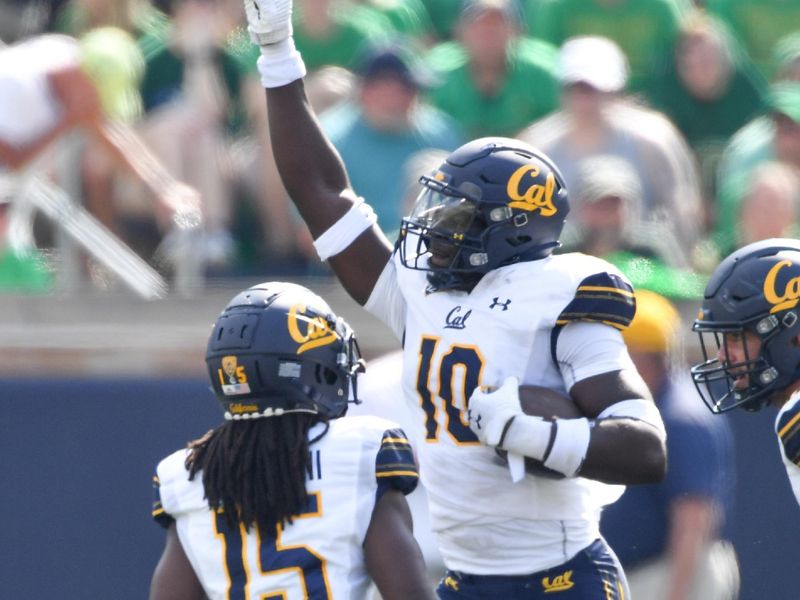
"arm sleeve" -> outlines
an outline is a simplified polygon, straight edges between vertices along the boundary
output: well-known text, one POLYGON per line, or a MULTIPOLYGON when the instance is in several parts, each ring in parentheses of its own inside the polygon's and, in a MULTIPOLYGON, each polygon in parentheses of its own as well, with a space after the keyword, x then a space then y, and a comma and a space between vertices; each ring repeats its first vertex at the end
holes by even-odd
POLYGON ((158 475, 154 473, 153 480, 153 491, 152 512, 152 516, 155 521, 164 528, 167 529, 174 520, 164 509, 161 501, 160 490, 160 481, 158 475))
POLYGON ((406 303, 397 279, 396 252, 389 261, 378 279, 364 307, 367 311, 388 326, 395 334, 397 338, 401 340, 405 327, 406 303))
POLYGON ((551 335, 551 350, 553 358, 562 373, 567 389, 579 381, 602 373, 634 367, 620 332, 631 324, 635 311, 635 297, 632 286, 621 274, 606 271, 593 274, 583 279, 577 287, 573 298, 561 312, 551 335))
POLYGON ((556 349, 556 360, 565 382, 567 391, 577 382, 603 373, 635 368, 628 352, 620 331, 605 324, 590 322, 578 322, 566 326, 558 337, 556 349))
POLYGON ((381 444, 376 456, 375 473, 377 482, 376 503, 385 491, 392 489, 396 489, 408 496, 417 486, 419 475, 415 457, 408 438, 402 429, 396 428, 387 430, 383 433, 381 444))

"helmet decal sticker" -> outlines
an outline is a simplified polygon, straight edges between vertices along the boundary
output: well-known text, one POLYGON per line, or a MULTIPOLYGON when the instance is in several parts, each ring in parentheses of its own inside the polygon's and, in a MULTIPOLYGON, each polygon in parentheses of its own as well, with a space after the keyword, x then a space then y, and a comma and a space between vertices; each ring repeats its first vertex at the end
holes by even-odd
POLYGON ((250 388, 244 366, 238 364, 238 360, 235 355, 222 356, 221 363, 222 367, 218 369, 218 374, 221 384, 222 391, 226 395, 240 395, 250 393, 250 388))
POLYGON ((534 179, 540 175, 540 169, 534 165, 523 165, 516 170, 508 180, 507 189, 507 194, 513 201, 509 203, 510 207, 533 212, 539 208, 541 216, 548 217, 556 214, 557 210, 553 203, 553 196, 555 188, 555 175, 551 172, 547 174, 544 185, 537 183, 532 184, 521 194, 522 179, 527 173, 534 179))
POLYGON ((794 265, 791 260, 782 260, 774 265, 770 270, 765 278, 763 290, 766 301, 774 306, 770 310, 771 314, 792 308, 797 305, 800 294, 800 277, 795 277, 789 280, 780 294, 776 288, 778 272, 785 267, 794 265))
POLYGON ((297 351, 298 355, 310 349, 330 344, 337 340, 337 333, 331 329, 327 321, 321 316, 313 317, 305 316, 306 306, 302 304, 293 304, 289 311, 287 324, 289 333, 293 340, 299 344, 297 351))

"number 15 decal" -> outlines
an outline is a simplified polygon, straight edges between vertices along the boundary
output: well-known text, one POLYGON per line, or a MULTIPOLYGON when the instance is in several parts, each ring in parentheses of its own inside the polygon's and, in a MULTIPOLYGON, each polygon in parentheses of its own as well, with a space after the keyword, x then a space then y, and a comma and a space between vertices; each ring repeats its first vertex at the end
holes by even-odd
POLYGON ((469 428, 467 414, 468 400, 474 390, 479 384, 485 361, 477 347, 471 345, 453 344, 443 353, 438 352, 439 337, 423 336, 419 352, 419 363, 416 386, 422 408, 425 414, 425 439, 429 442, 439 442, 439 423, 437 419, 438 406, 443 403, 446 414, 446 432, 456 444, 463 445, 479 444, 477 437, 469 428), (432 369, 437 373, 438 389, 435 393, 430 389, 430 384, 432 369))

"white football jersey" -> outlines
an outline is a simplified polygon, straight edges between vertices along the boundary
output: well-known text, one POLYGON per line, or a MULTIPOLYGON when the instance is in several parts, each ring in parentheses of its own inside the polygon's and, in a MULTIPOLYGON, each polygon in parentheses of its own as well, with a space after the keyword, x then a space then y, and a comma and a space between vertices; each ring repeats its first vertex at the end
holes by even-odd
POLYGON ((800 503, 800 392, 795 392, 784 406, 780 409, 775 422, 775 428, 778 438, 782 460, 788 475, 791 486, 798 503, 800 503))
MULTIPOLYGON (((366 599, 369 583, 362 547, 375 504, 385 486, 409 493, 416 487, 417 470, 413 453, 404 433, 391 421, 367 416, 339 418, 331 422, 329 431, 310 447, 312 468, 306 480, 310 499, 308 510, 294 518, 293 523, 261 536, 255 527, 248 532, 242 525, 232 530, 227 526, 223 515, 209 509, 204 493, 201 473, 191 482, 184 464, 188 450, 179 450, 161 461, 157 467, 153 516, 161 525, 168 526, 174 519, 183 549, 210 600, 281 598, 285 600, 366 599)), ((323 426, 319 424, 310 429, 310 440, 319 434, 323 426)))
POLYGON ((377 284, 365 307, 388 324, 403 341, 403 386, 405 398, 416 413, 419 430, 412 435, 420 458, 421 476, 429 497, 431 518, 446 565, 451 569, 476 574, 522 574, 560 565, 599 536, 599 514, 602 506, 617 499, 624 488, 577 478, 557 480, 530 475, 513 484, 507 465, 497 457, 495 450, 481 445, 468 426, 467 400, 476 386, 500 386, 507 376, 517 375, 523 384, 544 386, 565 394, 577 380, 632 366, 619 331, 630 323, 634 310, 632 287, 618 270, 602 259, 574 253, 506 266, 487 273, 470 293, 455 291, 426 293, 427 273, 402 267, 396 252, 377 284), (594 335, 611 336, 614 345, 596 344, 603 349, 567 357, 558 349, 558 333, 566 326, 586 328, 585 346, 591 350, 594 335))

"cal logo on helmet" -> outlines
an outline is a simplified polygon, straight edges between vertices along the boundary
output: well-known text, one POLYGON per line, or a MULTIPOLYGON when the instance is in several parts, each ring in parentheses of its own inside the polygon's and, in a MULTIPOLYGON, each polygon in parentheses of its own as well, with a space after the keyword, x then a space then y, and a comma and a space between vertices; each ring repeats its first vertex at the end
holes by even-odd
POLYGON ((553 203, 553 197, 556 183, 554 174, 551 172, 547 173, 544 185, 535 182, 524 188, 523 180, 526 175, 535 180, 540 174, 540 169, 534 165, 525 165, 518 168, 510 177, 507 186, 507 195, 513 200, 508 204, 512 208, 517 208, 521 210, 532 211, 539 209, 541 216, 548 217, 556 214, 557 210, 553 203))
POLYGON ((337 340, 337 334, 331 328, 328 322, 322 316, 311 317, 305 314, 306 306, 302 304, 293 304, 290 309, 287 324, 290 337, 300 345, 296 351, 298 355, 310 349, 330 344, 337 340))
POLYGON ((235 355, 222 356, 221 363, 221 368, 217 369, 222 391, 226 395, 238 395, 247 394, 251 391, 248 382, 246 371, 243 365, 238 364, 238 359, 235 355))
POLYGON ((792 278, 778 289, 778 275, 780 271, 786 267, 793 266, 793 262, 789 260, 781 260, 772 267, 765 278, 763 290, 765 299, 774 306, 770 309, 770 313, 774 313, 792 308, 797 305, 800 298, 800 276, 792 278))

